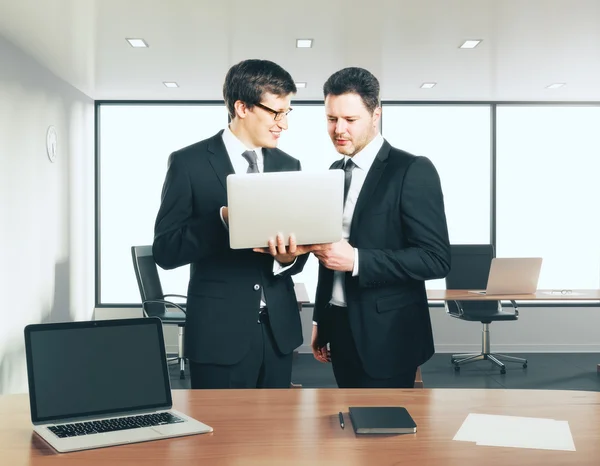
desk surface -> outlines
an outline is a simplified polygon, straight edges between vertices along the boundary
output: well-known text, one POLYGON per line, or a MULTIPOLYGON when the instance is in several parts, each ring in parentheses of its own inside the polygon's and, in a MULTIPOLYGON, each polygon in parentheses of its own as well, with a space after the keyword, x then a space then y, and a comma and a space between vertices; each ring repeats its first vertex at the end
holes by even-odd
POLYGON ((583 289, 575 289, 566 291, 563 295, 562 290, 539 290, 534 294, 491 295, 483 295, 471 293, 467 290, 427 290, 427 294, 428 300, 439 300, 443 301, 450 300, 498 300, 549 301, 596 301, 600 300, 600 290, 596 289, 587 290, 583 289))
POLYGON ((146 466, 169 465, 311 465, 390 465, 405 464, 457 466, 482 465, 600 465, 600 393, 576 391, 510 390, 499 389, 479 390, 454 389, 382 390, 301 389, 297 390, 235 390, 211 391, 173 390, 174 407, 214 427, 214 433, 65 454, 58 454, 32 432, 30 421, 27 395, 0 396, 0 463, 13 466, 26 465, 126 465, 142 464, 146 466), (577 451, 571 452, 477 446, 471 443, 451 440, 470 412, 549 418, 568 421, 577 451), (418 424, 418 433, 409 435, 364 437, 354 435, 347 413, 348 406, 401 405, 406 407, 418 424), (337 412, 343 410, 347 424, 344 430, 340 429, 337 412))

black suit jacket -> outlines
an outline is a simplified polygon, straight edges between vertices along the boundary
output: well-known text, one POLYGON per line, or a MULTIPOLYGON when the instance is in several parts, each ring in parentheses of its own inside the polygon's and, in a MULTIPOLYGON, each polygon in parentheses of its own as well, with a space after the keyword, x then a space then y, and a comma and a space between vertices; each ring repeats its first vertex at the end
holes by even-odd
MULTIPOLYGON (((442 192, 439 177, 432 163, 426 157, 419 157, 394 148, 385 141, 368 173, 358 198, 351 224, 349 243, 358 250, 358 276, 353 278, 351 272, 345 273, 345 285, 347 308, 352 333, 365 371, 373 378, 389 378, 407 369, 420 365, 430 358, 434 351, 432 331, 424 281, 447 276, 450 268, 450 248, 442 192)), ((313 318, 318 324, 319 345, 329 343, 330 323, 327 305, 331 297, 334 272, 320 265, 315 307, 313 318)), ((332 165, 331 169, 342 168, 343 159, 332 165)))
MULTIPOLYGON (((286 355, 302 344, 301 322, 291 276, 303 269, 307 255, 299 257, 293 267, 278 275, 273 275, 273 256, 246 250, 231 250, 229 244, 229 235, 221 220, 220 207, 227 205, 226 177, 234 171, 224 145, 221 133, 171 154, 167 173, 163 188, 161 205, 156 219, 153 251, 155 262, 166 270, 191 263, 191 274, 188 291, 185 348, 186 356, 195 362, 228 365, 237 363, 246 355, 250 347, 250 336, 257 323, 262 288, 268 306, 272 331, 279 350, 286 355)), ((264 149, 264 170, 268 172, 301 170, 300 162, 279 149, 264 149)))

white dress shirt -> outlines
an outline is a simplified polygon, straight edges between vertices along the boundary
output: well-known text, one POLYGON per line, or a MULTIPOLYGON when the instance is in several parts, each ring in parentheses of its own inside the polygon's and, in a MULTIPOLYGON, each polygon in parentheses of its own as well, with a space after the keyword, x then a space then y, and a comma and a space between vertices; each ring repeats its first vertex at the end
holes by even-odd
MULTIPOLYGON (((356 165, 352 171, 351 181, 346 200, 344 205, 342 230, 344 239, 348 241, 350 234, 350 228, 357 200, 368 173, 374 161, 384 142, 383 137, 378 133, 376 137, 359 152, 352 157, 344 156, 344 165, 350 157, 356 165)), ((346 307, 345 284, 345 272, 338 271, 334 271, 332 294, 330 301, 331 304, 342 307, 346 307)), ((352 272, 352 276, 358 276, 359 272, 358 255, 358 249, 354 247, 354 267, 352 272)))

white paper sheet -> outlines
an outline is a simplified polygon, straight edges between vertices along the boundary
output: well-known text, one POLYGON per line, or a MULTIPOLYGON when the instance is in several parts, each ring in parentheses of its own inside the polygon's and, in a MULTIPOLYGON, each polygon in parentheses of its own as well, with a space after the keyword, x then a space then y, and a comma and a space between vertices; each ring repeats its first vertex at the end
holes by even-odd
POLYGON ((557 295, 564 296, 566 300, 570 296, 580 296, 584 294, 585 293, 573 291, 564 292, 564 294, 561 290, 557 290, 555 291, 542 291, 541 293, 543 294, 556 296, 557 295))
POLYGON ((474 442, 478 445, 557 450, 575 451, 575 448, 568 421, 558 421, 551 419, 479 414, 471 413, 466 418, 453 440, 474 442))

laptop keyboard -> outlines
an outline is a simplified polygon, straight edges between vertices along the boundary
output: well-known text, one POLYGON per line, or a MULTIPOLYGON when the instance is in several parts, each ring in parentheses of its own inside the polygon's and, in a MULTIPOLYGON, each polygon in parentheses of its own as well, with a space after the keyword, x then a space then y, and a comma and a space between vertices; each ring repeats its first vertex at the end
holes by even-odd
POLYGON ((93 421, 56 425, 47 428, 60 438, 72 437, 77 436, 117 431, 146 427, 179 423, 184 422, 184 420, 168 412, 161 413, 106 419, 97 421, 93 421))

